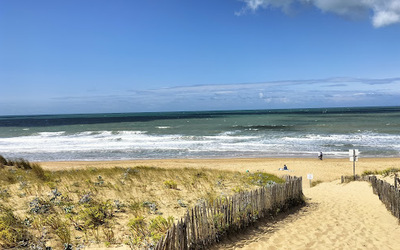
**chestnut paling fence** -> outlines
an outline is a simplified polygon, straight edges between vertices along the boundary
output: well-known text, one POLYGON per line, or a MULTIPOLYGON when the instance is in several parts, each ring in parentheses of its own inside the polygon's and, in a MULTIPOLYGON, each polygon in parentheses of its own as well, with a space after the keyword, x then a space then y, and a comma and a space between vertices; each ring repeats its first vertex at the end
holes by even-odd
POLYGON ((367 181, 371 183, 373 189, 373 193, 376 194, 389 211, 397 218, 400 219, 400 193, 399 186, 400 180, 396 175, 394 178, 394 186, 383 180, 378 179, 375 175, 369 176, 361 176, 355 175, 357 176, 342 176, 341 181, 342 183, 350 181, 355 180, 367 181))
POLYGON ((304 203, 302 188, 302 178, 286 176, 286 183, 280 184, 275 184, 248 192, 239 193, 231 197, 217 199, 211 204, 205 202, 188 210, 186 215, 182 218, 168 230, 165 236, 161 238, 155 248, 156 250, 179 249, 202 249, 218 241, 222 235, 245 228, 258 219, 285 209, 304 203))

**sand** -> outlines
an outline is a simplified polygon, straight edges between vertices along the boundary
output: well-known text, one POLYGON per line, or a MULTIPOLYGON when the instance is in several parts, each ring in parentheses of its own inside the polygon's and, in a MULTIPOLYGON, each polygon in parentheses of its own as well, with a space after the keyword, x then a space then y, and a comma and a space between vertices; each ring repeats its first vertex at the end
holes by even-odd
MULTIPOLYGON (((315 159, 278 158, 274 159, 266 159, 210 159, 194 160, 188 159, 166 160, 128 161, 100 162, 44 162, 40 164, 45 168, 54 171, 73 168, 75 169, 91 167, 132 167, 140 165, 168 168, 183 168, 187 167, 200 168, 213 168, 237 171, 262 171, 280 175, 288 174, 303 177, 303 183, 304 193, 307 198, 307 206, 304 207, 273 223, 259 223, 257 227, 225 240, 221 245, 215 247, 215 249, 400 249, 400 226, 397 219, 392 215, 372 192, 370 185, 365 182, 353 182, 346 184, 340 184, 340 175, 353 175, 353 164, 347 159, 326 159, 322 161, 315 159), (310 189, 307 177, 311 172, 315 180, 319 180, 324 182, 310 189), (288 165, 289 171, 280 171, 284 164, 288 165)), ((360 174, 366 170, 381 170, 393 167, 400 168, 400 158, 366 158, 356 162, 356 173, 360 174)))
POLYGON ((400 249, 400 227, 397 221, 373 193, 368 183, 364 182, 354 182, 347 184, 341 184, 337 181, 328 182, 304 191, 308 205, 298 211, 275 223, 266 223, 251 231, 230 240, 225 241, 215 249, 283 249, 400 249))

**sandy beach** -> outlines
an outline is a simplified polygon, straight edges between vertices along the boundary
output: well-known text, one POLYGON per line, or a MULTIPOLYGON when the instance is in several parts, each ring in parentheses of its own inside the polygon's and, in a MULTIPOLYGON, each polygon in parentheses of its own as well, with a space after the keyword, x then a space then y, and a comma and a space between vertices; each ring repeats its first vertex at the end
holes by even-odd
MULTIPOLYGON (((365 182, 354 182, 346 184, 340 184, 340 175, 353 175, 353 164, 347 159, 326 159, 322 160, 314 159, 282 158, 256 159, 181 159, 87 162, 44 162, 40 164, 46 169, 55 171, 69 169, 77 169, 94 167, 98 168, 119 167, 150 166, 166 168, 205 168, 252 172, 261 171, 272 173, 281 176, 286 174, 303 177, 303 187, 307 202, 306 206, 276 222, 262 224, 241 234, 227 239, 214 249, 354 249, 397 249, 400 244, 400 227, 397 219, 388 212, 385 207, 373 193, 369 184, 365 182), (323 183, 311 188, 306 176, 312 172, 315 181, 322 181, 323 183), (288 167, 288 171, 279 170, 285 163, 288 167)), ((381 170, 394 167, 400 167, 400 158, 366 158, 356 162, 356 174, 360 174, 366 170, 381 170)))
MULTIPOLYGON (((303 176, 303 189, 309 188, 307 174, 313 174, 313 181, 321 181, 326 182, 339 179, 343 175, 353 175, 353 164, 348 158, 344 159, 327 159, 321 160, 310 158, 233 158, 231 159, 173 159, 151 160, 110 161, 84 161, 62 162, 42 162, 41 164, 44 169, 55 171, 70 169, 78 169, 94 167, 98 168, 122 167, 151 166, 165 168, 205 168, 238 171, 248 171, 252 172, 261 171, 271 173, 280 176, 286 175, 303 176), (285 171, 278 170, 286 164, 289 170, 285 171)), ((380 170, 397 167, 400 168, 400 158, 361 158, 356 164, 356 174, 361 174, 366 170, 380 170)))

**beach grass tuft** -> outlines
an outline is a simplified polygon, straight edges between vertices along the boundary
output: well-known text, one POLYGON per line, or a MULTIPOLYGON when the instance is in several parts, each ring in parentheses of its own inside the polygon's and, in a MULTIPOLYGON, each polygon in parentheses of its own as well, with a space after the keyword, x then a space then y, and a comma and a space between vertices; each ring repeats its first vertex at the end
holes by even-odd
POLYGON ((314 187, 324 182, 320 180, 313 180, 311 183, 311 187, 314 187))
POLYGON ((26 227, 23 222, 19 217, 15 215, 12 209, 4 206, 5 205, 0 205, 0 246, 6 248, 13 248, 22 247, 30 240, 30 236, 26 227))
POLYGON ((388 169, 380 170, 376 170, 370 171, 372 170, 367 170, 362 173, 362 175, 382 175, 384 177, 400 172, 400 168, 386 168, 388 169))

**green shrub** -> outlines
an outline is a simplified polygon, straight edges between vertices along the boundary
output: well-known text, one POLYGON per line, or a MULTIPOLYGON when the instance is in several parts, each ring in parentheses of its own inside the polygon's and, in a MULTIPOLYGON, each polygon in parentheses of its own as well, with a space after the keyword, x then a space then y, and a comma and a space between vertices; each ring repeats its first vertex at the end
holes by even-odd
POLYGON ((151 220, 149 228, 152 231, 160 232, 164 232, 166 231, 172 226, 174 219, 172 216, 170 216, 166 219, 162 216, 160 215, 151 220))
POLYGON ((376 171, 365 170, 362 174, 363 176, 368 175, 374 175, 378 173, 378 171, 374 170, 376 171))
POLYGON ((111 203, 107 201, 108 202, 102 202, 98 203, 92 202, 87 204, 86 203, 84 208, 79 214, 79 218, 83 221, 84 225, 90 228, 97 228, 97 227, 107 222, 105 221, 113 216, 112 208, 112 204, 111 203))
POLYGON ((238 186, 237 186, 233 188, 232 187, 232 191, 235 193, 240 193, 245 191, 242 187, 238 186))
POLYGON ((137 216, 132 219, 129 220, 128 225, 130 231, 137 237, 145 237, 147 233, 146 224, 145 220, 143 216, 137 216))
POLYGON ((9 248, 18 247, 29 241, 29 235, 22 221, 18 217, 14 215, 11 209, 8 209, 0 205, 0 246, 5 248, 9 248))
POLYGON ((127 206, 131 212, 135 215, 139 215, 137 214, 140 213, 143 207, 142 204, 142 202, 133 200, 133 201, 128 202, 127 206))
POLYGON ((168 181, 164 181, 164 184, 167 188, 172 189, 177 189, 177 183, 173 180, 166 180, 168 181))
POLYGON ((249 173, 246 175, 247 181, 248 182, 253 185, 262 186, 266 186, 271 185, 275 183, 283 183, 285 182, 283 179, 271 174, 259 172, 255 172, 257 173, 249 173))
POLYGON ((382 176, 388 176, 393 173, 396 173, 400 171, 400 169, 396 168, 389 168, 381 171, 382 176))
POLYGON ((6 165, 7 165, 7 161, 1 154, 0 157, 0 167, 2 167, 6 165))
POLYGON ((221 222, 224 220, 225 215, 222 213, 218 213, 214 215, 213 214, 212 220, 213 218, 214 227, 218 229, 219 232, 222 232, 226 230, 226 229, 230 226, 226 225, 222 227, 221 224, 223 225, 226 224, 221 222))
POLYGON ((362 175, 382 175, 384 177, 391 175, 389 174, 400 172, 400 169, 398 168, 387 168, 389 169, 385 169, 380 171, 374 170, 375 171, 368 170, 364 171, 362 175))
POLYGON ((316 180, 311 182, 311 187, 314 187, 321 183, 322 183, 324 182, 320 180, 316 180))
POLYGON ((72 243, 71 242, 71 232, 69 227, 67 223, 62 220, 61 219, 58 215, 52 215, 48 217, 47 216, 45 223, 48 226, 52 229, 54 234, 58 237, 63 245, 72 243))

